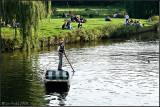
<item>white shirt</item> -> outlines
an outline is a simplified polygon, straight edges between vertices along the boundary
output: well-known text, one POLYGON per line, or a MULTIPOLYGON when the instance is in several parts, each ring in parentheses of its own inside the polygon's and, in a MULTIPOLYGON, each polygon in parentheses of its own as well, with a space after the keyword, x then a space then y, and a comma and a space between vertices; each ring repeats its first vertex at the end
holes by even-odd
MULTIPOLYGON (((59 51, 60 47, 59 45, 57 51, 59 51)), ((64 52, 65 50, 65 45, 64 47, 64 52)))
POLYGON ((125 15, 125 18, 128 19, 129 19, 129 15, 125 15))

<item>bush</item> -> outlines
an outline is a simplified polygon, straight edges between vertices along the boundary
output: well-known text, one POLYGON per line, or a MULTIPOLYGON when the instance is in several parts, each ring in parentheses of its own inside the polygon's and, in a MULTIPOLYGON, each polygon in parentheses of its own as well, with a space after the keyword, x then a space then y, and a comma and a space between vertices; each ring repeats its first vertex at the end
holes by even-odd
POLYGON ((124 11, 124 9, 120 8, 119 11, 124 11))
POLYGON ((159 16, 158 15, 156 16, 152 16, 151 19, 153 21, 159 21, 159 16))
POLYGON ((85 11, 89 11, 91 9, 87 8, 86 7, 85 11))

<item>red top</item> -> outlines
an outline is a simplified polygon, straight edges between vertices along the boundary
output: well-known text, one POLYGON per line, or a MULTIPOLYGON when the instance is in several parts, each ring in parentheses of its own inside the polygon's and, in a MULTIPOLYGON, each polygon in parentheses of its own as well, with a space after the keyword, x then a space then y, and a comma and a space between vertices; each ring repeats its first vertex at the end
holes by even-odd
POLYGON ((69 11, 69 14, 71 14, 71 11, 69 11))

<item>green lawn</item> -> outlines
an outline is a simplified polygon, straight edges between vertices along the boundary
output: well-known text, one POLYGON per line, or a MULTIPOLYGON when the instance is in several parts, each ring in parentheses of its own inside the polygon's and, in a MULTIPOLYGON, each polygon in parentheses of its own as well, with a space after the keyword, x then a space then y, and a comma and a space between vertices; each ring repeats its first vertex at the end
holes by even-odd
MULTIPOLYGON (((68 14, 68 11, 71 10, 73 15, 83 15, 83 16, 87 21, 87 23, 82 23, 82 28, 84 29, 88 29, 99 26, 108 25, 116 25, 121 24, 122 26, 124 22, 124 18, 113 18, 113 14, 116 12, 120 12, 118 13, 122 14, 126 11, 124 9, 116 7, 90 7, 88 8, 90 9, 87 11, 84 10, 89 7, 78 7, 71 8, 61 7, 62 8, 57 8, 57 12, 56 10, 57 17, 55 14, 50 20, 50 21, 47 19, 43 19, 43 22, 40 21, 39 37, 43 37, 56 36, 61 32, 71 32, 71 30, 62 30, 62 25, 63 25, 65 21, 63 20, 66 18, 58 18, 58 14, 62 14, 63 12, 68 14), (94 13, 99 10, 100 11, 100 15, 96 15, 95 18, 88 18, 88 16, 90 13, 94 13), (109 14, 112 20, 111 22, 109 21, 105 21, 105 17, 108 16, 109 14), (84 15, 86 14, 87 16, 84 15)), ((10 37, 14 38, 15 36, 15 30, 12 28, 2 27, 1 30, 2 38, 6 38, 10 37)), ((148 20, 147 19, 140 19, 142 24, 145 24, 145 26, 150 26, 154 24, 155 22, 150 23, 146 21, 148 20)), ((78 23, 74 22, 70 24, 72 25, 72 27, 76 29, 78 28, 78 23)), ((20 34, 18 30, 18 35, 16 36, 20 36, 20 34)), ((70 19, 69 15, 66 19, 70 19)), ((133 20, 135 20, 134 17, 133 20)))
MULTIPOLYGON (((53 18, 55 19, 52 19, 51 18, 50 23, 48 19, 44 19, 42 24, 41 22, 40 25, 40 29, 39 33, 40 37, 42 37, 58 35, 58 33, 63 32, 68 32, 72 30, 62 30, 62 25, 63 25, 65 21, 64 22, 64 18, 53 18)), ((108 25, 112 25, 112 24, 116 25, 121 24, 122 26, 124 22, 124 18, 112 18, 111 17, 112 21, 105 21, 105 17, 101 18, 90 18, 84 17, 87 21, 87 23, 82 23, 82 28, 87 29, 99 26, 108 25)), ((154 24, 154 22, 150 23, 148 23, 146 19, 141 19, 141 23, 144 24, 146 25, 144 26, 150 26, 154 24)), ((71 23, 71 24, 73 28, 78 29, 78 23, 74 22, 71 23)))

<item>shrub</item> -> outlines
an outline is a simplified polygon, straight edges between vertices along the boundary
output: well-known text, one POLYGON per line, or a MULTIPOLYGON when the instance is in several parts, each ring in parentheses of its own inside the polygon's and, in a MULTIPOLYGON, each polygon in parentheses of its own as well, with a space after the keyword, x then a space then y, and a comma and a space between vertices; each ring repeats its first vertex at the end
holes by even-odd
POLYGON ((85 11, 89 11, 91 9, 87 8, 86 7, 85 11))
POLYGON ((119 11, 124 11, 124 9, 120 8, 119 11))
POLYGON ((157 15, 158 16, 153 16, 152 15, 151 20, 155 21, 159 21, 159 16, 157 15))

